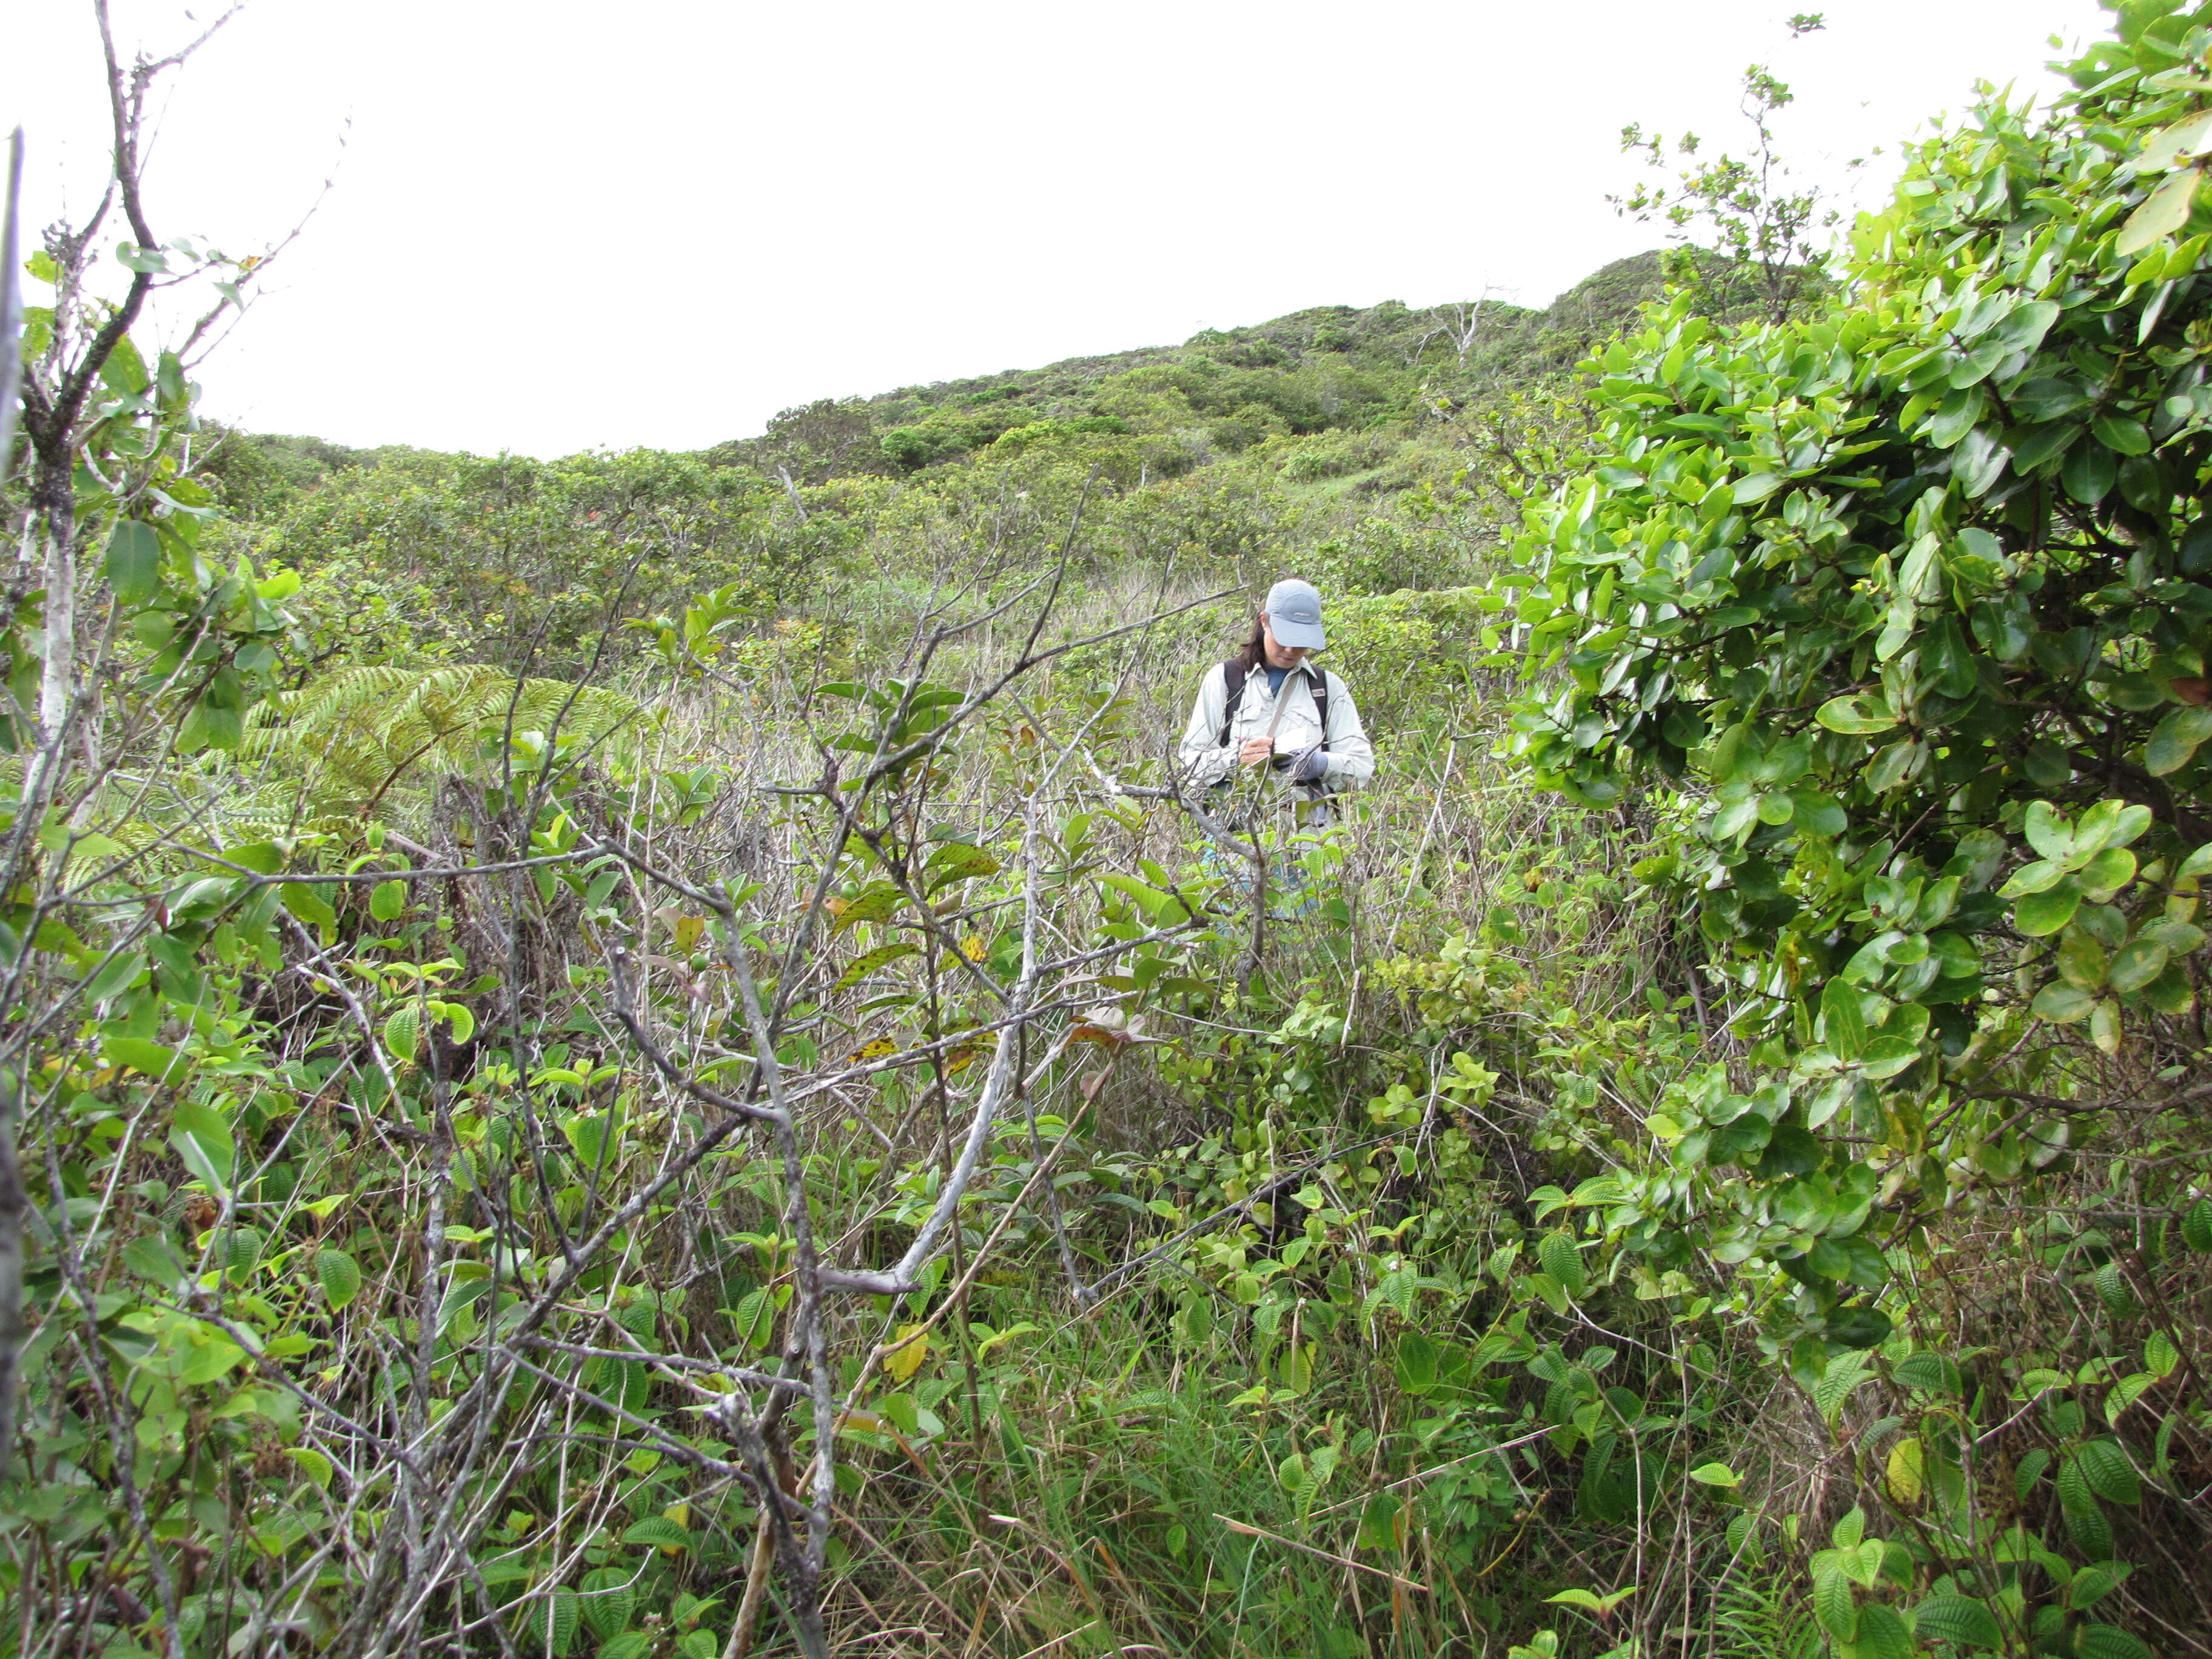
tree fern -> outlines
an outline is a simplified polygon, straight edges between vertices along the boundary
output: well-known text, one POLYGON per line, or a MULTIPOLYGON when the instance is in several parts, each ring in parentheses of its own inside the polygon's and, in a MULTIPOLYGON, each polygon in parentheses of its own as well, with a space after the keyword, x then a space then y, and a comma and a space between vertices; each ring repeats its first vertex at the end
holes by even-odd
POLYGON ((520 679, 488 665, 467 665, 422 671, 387 666, 353 667, 270 702, 258 714, 248 751, 265 757, 305 762, 312 768, 309 786, 319 806, 366 805, 377 801, 403 777, 420 769, 474 776, 499 763, 502 737, 556 732, 590 743, 603 738, 638 714, 636 702, 618 693, 546 679, 520 679))

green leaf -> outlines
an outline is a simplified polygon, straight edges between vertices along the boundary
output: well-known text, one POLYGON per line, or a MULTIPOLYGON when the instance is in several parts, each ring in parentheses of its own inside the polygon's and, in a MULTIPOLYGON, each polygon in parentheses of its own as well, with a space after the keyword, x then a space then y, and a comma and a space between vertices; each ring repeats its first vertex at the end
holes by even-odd
POLYGON ((2154 940, 2138 939, 2122 948, 2112 958, 2108 978, 2112 989, 2124 995, 2141 989, 2157 978, 2166 967, 2169 954, 2166 947, 2154 940))
POLYGON ((1893 1322, 1879 1310, 1865 1304, 1838 1309, 1826 1322, 1826 1334, 1829 1340, 1851 1350, 1869 1350, 1887 1340, 1894 1329, 1893 1322))
POLYGON ((1841 1571, 1832 1566, 1825 1573, 1815 1571, 1814 1590, 1814 1615, 1822 1628, 1838 1642, 1850 1642, 1857 1636, 1858 1611, 1852 1583, 1841 1571))
POLYGON ((2040 860, 2021 866, 1997 890, 1997 896, 2011 898, 2044 891, 2054 885, 2066 875, 2065 862, 2061 860, 2040 860))
POLYGON ((289 854, 287 848, 277 842, 262 841, 222 848, 218 854, 227 861, 262 875, 273 875, 281 871, 289 854))
POLYGON ((1407 1333, 1399 1341, 1396 1357, 1396 1375, 1401 1386, 1406 1392, 1419 1396, 1431 1391, 1437 1380, 1440 1351, 1435 1341, 1425 1334, 1417 1331, 1407 1333))
POLYGON ((1888 1605, 1871 1601, 1860 1609, 1858 1629, 1854 1646, 1862 1659, 1913 1659, 1915 1650, 1911 1636, 1900 1616, 1888 1605))
POLYGON ((1181 908, 1172 894, 1151 887, 1117 872, 1105 872, 1099 878, 1103 883, 1127 896, 1146 918, 1156 924, 1161 923, 1164 912, 1172 904, 1179 915, 1181 908))
POLYGON ((1741 1477, 1727 1464, 1715 1461, 1687 1471, 1687 1478, 1698 1484, 1731 1490, 1740 1485, 1741 1477))
POLYGON ((1863 1073, 1869 1079, 1881 1080, 1895 1076, 1910 1068, 1920 1057, 1920 1047, 1917 1042, 1902 1036, 1879 1036, 1869 1042, 1862 1060, 1863 1073))
POLYGON ((2049 936, 2065 926, 2073 917, 2081 901, 2081 886, 2070 877, 2045 890, 2021 898, 2014 908, 2014 927, 2020 933, 2032 938, 2049 936))
POLYGON ((2107 847, 2090 858, 2078 872, 2079 882, 2086 891, 2109 895, 2117 892, 2132 880, 2137 870, 2137 861, 2133 853, 2122 847, 2107 847))
POLYGON ((2067 1606, 2078 1610, 2090 1607, 2117 1587, 2124 1571, 2111 1566, 2092 1565, 2081 1569, 2067 1585, 2064 1598, 2067 1606))
POLYGON ((125 1264, 133 1272, 161 1286, 165 1291, 173 1290, 187 1276, 189 1269, 179 1258, 167 1236, 150 1235, 134 1239, 122 1251, 125 1264))
POLYGON ((335 929, 337 920, 336 912, 316 891, 312 884, 288 881, 279 887, 283 907, 301 922, 324 932, 326 938, 331 931, 335 929))
POLYGON ((1898 724, 1898 720, 1878 696, 1854 695, 1835 697, 1822 705, 1814 715, 1817 721, 1827 729, 1847 735, 1864 735, 1889 730, 1898 724))
POLYGON ((1832 794, 1801 787, 1794 794, 1796 824, 1808 834, 1831 838, 1843 835, 1849 827, 1850 819, 1841 803, 1832 794))
POLYGON ((2053 981, 2039 991, 2031 1004, 2031 1011, 2039 1018, 2057 1024, 2073 1024, 2089 1018, 2095 1006, 2095 999, 2087 990, 2063 981, 2053 981))
POLYGON ((757 1288, 742 1297, 731 1316, 738 1340, 755 1352, 764 1350, 772 1340, 777 1305, 772 1291, 757 1288))
POLYGON ((142 1073, 161 1085, 173 1084, 180 1080, 191 1070, 191 1060, 176 1050, 150 1040, 112 1036, 103 1038, 103 1054, 108 1061, 142 1073))
POLYGON ((231 1341, 216 1336, 194 1342, 178 1374, 180 1382, 198 1387, 216 1382, 246 1358, 245 1350, 231 1341))
POLYGON ((2185 1241, 2191 1249, 2203 1253, 2212 1253, 2212 1197, 2200 1197, 2184 1214, 2181 1229, 2185 1241))
POLYGON ((2122 1023, 2119 1007, 2115 1000, 2108 997, 2100 1000, 2092 1012, 2090 1027, 2092 1041, 2100 1049, 2109 1054, 2117 1053, 2122 1043, 2122 1023))
POLYGON ((574 1638, 579 1623, 579 1598, 574 1592, 563 1590, 555 1593, 529 1613, 528 1636, 532 1644, 540 1643, 554 1655, 565 1655, 574 1638))
POLYGON ((2152 1650, 2139 1639, 2117 1626, 2101 1624, 2092 1624, 2085 1626, 2077 1638, 2075 1651, 2079 1659, 2154 1659, 2152 1650))
POLYGON ((1868 1035, 1857 990, 1841 978, 1832 979, 1822 991, 1821 1006, 1826 1044, 1840 1060, 1854 1060, 1865 1052, 1868 1035))
POLYGON ((137 520, 118 520, 110 536, 105 556, 105 575, 118 601, 126 606, 143 605, 161 592, 161 542, 155 526, 137 520))
POLYGON ((412 1063, 416 1057, 421 1040, 422 1010, 411 1002, 393 1012, 384 1023, 382 1035, 385 1046, 393 1057, 404 1063, 412 1063))
POLYGON ((229 1126, 214 1109, 199 1101, 179 1101, 173 1114, 168 1143, 195 1176, 217 1191, 227 1190, 235 1170, 235 1145, 229 1126))
POLYGON ((1556 1231, 1547 1234, 1539 1243, 1539 1258, 1545 1272, 1556 1279, 1571 1297, 1578 1301, 1587 1293, 1588 1285, 1581 1254, 1571 1234, 1556 1231))
POLYGON ((2105 1501, 2127 1505, 2137 1504, 2141 1498, 2141 1480, 2124 1450, 2112 1438, 2101 1438, 2084 1442, 2075 1455, 2087 1487, 2105 1501))
POLYGON ((320 1490, 326 1492, 336 1472, 331 1461, 321 1452, 307 1447, 294 1447, 286 1449, 285 1455, 297 1466, 303 1477, 320 1490))
POLYGON ((2149 808, 2110 799, 2097 802, 2084 812, 2074 838, 2073 855, 2078 857, 2101 848, 2125 847, 2141 836, 2154 820, 2149 808))
POLYGON ((1914 1611, 1915 1632, 1923 1639, 1936 1639, 1970 1647, 1996 1650, 2003 1646, 2003 1633, 1994 1614, 1984 1601, 1956 1594, 1929 1596, 1914 1611))
POLYGON ((2084 504, 2094 505, 2108 494, 2117 476, 2117 465, 2111 451, 2093 441, 2075 444, 2067 453, 2061 468, 2061 480, 2069 495, 2084 504))
MULTIPOLYGON (((142 354, 126 334, 117 339, 100 370, 100 379, 110 389, 133 396, 143 393, 152 383, 142 354)), ((165 264, 158 249, 143 251, 157 262, 152 268, 161 269, 165 264)))
POLYGON ((996 873, 1001 867, 999 860, 987 850, 965 843, 955 842, 945 845, 930 856, 924 867, 923 884, 925 894, 933 895, 944 887, 963 879, 996 873))
POLYGON ((2029 804, 2025 815, 2023 832, 2042 858, 2063 862, 2070 857, 2075 849, 2075 833, 2065 815, 2047 801, 2039 799, 2029 804))
POLYGON ((1548 1604, 1568 1606, 1604 1616, 1609 1615, 1620 1604, 1636 1593, 1637 1587, 1631 1586, 1602 1595, 1580 1587, 1566 1589, 1544 1598, 1548 1604))
POLYGON ((831 988, 836 991, 844 990, 890 963, 919 952, 921 945, 911 942, 895 942, 865 952, 848 965, 831 988))
POLYGON ((580 1584, 581 1613, 585 1623, 603 1641, 612 1639, 628 1627, 636 1599, 629 1571, 617 1567, 604 1567, 587 1574, 580 1584))
POLYGON ((686 1528, 665 1516, 647 1516, 631 1526, 623 1534, 623 1542, 629 1545, 677 1550, 689 1548, 692 1537, 686 1528))
POLYGON ((354 1258, 347 1252, 333 1248, 324 1248, 315 1256, 315 1270, 328 1307, 334 1312, 343 1310, 356 1299, 362 1285, 362 1273, 354 1258))
POLYGON ((2212 737, 2212 705, 2176 708, 2160 721, 2145 745, 2144 768, 2154 776, 2165 776, 2188 764, 2201 744, 2212 737))
POLYGON ((396 879, 377 884, 371 891, 368 909, 372 919, 380 924, 392 921, 405 911, 409 900, 409 883, 396 879))
POLYGON ((2110 449, 2123 455, 2136 456, 2147 453, 2151 446, 2148 432, 2142 422, 2127 416, 2106 414, 2094 417, 2091 422, 2092 434, 2110 449))
POLYGON ((1924 1350, 1909 1356, 1896 1365, 1893 1375, 1900 1385, 1924 1392, 1957 1395, 1962 1392, 1961 1379, 1958 1366, 1948 1356, 1924 1350))

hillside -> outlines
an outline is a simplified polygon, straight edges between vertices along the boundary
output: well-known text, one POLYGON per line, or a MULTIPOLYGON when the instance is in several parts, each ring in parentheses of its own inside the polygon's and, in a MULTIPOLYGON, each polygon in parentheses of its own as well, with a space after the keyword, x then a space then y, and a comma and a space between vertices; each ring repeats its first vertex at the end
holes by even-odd
MULTIPOLYGON (((0 639, 0 1659, 2187 1659, 2212 1642, 2212 8, 2131 0, 2047 110, 1997 97, 1905 150, 1896 194, 1827 251, 1740 165, 1698 158, 1685 184, 1711 242, 1608 266, 1547 307, 1325 307, 1159 347, 810 405, 703 452, 477 457, 204 428, 185 364, 131 338, 155 279, 236 289, 244 264, 199 252, 55 234, 37 258, 7 530, 20 550, 0 639), (1324 594, 1326 681, 1247 672, 1236 714, 1190 712, 1274 580, 1296 571, 1324 594)), ((118 200, 136 193, 147 86, 110 63, 118 200)))
MULTIPOLYGON (((1561 374, 1662 290, 1659 254, 1620 259, 1588 277, 1539 312, 1487 300, 1413 309, 1392 301, 1364 310, 1323 306, 1250 326, 1206 332, 1178 346, 1145 348, 857 398, 825 399, 779 414, 760 437, 726 441, 703 452, 706 460, 817 485, 842 477, 908 475, 974 458, 1011 433, 1016 447, 1068 434, 1131 433, 1161 441, 1154 471, 1168 477, 1273 437, 1365 429, 1414 418, 1423 393, 1463 398, 1561 374)), ((258 513, 343 469, 375 465, 390 452, 351 449, 309 437, 240 433, 239 446, 212 465, 240 505, 258 513)))

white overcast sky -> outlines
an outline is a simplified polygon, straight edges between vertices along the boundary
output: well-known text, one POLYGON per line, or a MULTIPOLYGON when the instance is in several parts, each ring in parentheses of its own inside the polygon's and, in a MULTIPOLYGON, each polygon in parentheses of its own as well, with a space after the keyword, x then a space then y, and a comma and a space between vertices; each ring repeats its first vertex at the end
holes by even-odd
MULTIPOLYGON (((1964 105, 1977 78, 2040 87, 2050 34, 2079 43, 2103 27, 2092 0, 1119 0, 1119 3, 742 0, 254 0, 173 83, 148 201, 157 234, 200 234, 237 252, 283 233, 333 177, 336 185, 246 320, 201 374, 210 411, 264 431, 547 456, 597 446, 696 447, 754 432, 786 405, 1158 343, 1321 304, 1431 303, 1491 290, 1538 306, 1604 262, 1657 240, 1607 206, 1638 174, 1617 142, 1625 122, 1740 146, 1735 83, 1747 64, 1766 62, 1800 94, 1783 128, 1786 151, 1812 170, 1832 169, 1964 105), (1783 19, 1819 6, 1828 29, 1792 42, 1783 19)), ((90 199, 100 175, 104 108, 89 0, 17 0, 0 66, 0 123, 26 125, 33 222, 90 199)), ((194 30, 178 0, 113 0, 123 40, 167 51, 194 30)))

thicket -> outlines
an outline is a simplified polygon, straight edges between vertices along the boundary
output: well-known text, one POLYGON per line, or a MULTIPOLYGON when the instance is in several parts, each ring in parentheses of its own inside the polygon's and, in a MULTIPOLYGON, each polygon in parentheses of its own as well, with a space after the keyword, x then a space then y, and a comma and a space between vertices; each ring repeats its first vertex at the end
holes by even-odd
POLYGON ((2136 1656, 2208 1651, 2212 1208, 2200 884, 2212 871, 2212 531, 2205 527, 2212 8, 2134 4, 2043 112, 1998 98, 1912 148, 1894 198, 1825 269, 1803 257, 1808 204, 1763 197, 1725 157, 1686 183, 1723 254, 1626 261, 1550 307, 1326 308, 1160 349, 806 408, 703 454, 483 459, 220 431, 195 421, 194 339, 141 356, 131 330, 155 283, 204 283, 218 316, 259 264, 155 234, 137 189, 141 112, 163 65, 110 61, 129 287, 106 300, 98 238, 62 234, 33 258, 14 519, 0 967, 0 1650, 9 1654, 922 1654, 2136 1656), (1293 568, 1330 592, 1331 663, 1382 739, 1384 773, 1327 831, 1239 830, 1241 799, 1185 799, 1166 763, 1200 667, 1242 638, 1254 593, 1293 568))

